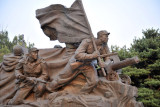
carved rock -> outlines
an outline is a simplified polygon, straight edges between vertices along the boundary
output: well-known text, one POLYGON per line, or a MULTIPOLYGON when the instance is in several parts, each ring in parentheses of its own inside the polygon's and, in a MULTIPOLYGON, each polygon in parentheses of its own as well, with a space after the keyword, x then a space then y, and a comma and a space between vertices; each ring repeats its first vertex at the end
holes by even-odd
POLYGON ((143 107, 143 104, 139 102, 136 101, 135 98, 137 95, 137 88, 130 85, 124 84, 118 81, 109 81, 104 78, 100 78, 99 82, 98 83, 97 88, 94 89, 92 93, 88 94, 84 94, 80 92, 80 90, 83 86, 85 84, 83 81, 84 77, 81 75, 79 76, 67 86, 63 89, 61 91, 55 92, 49 95, 49 107, 143 107))

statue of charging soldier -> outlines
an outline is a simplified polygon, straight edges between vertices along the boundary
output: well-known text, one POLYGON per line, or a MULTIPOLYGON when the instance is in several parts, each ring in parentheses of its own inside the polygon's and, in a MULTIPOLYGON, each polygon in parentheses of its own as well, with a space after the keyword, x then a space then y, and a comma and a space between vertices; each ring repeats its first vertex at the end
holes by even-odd
POLYGON ((29 54, 27 56, 20 60, 15 70, 16 80, 17 78, 18 89, 14 97, 10 100, 8 104, 16 105, 22 103, 25 98, 32 92, 34 92, 35 99, 36 98, 40 98, 44 93, 46 88, 45 87, 46 82, 48 79, 48 75, 46 62, 41 58, 38 57, 38 51, 40 51, 36 48, 30 48, 28 52, 29 54))
MULTIPOLYGON (((48 90, 54 91, 55 90, 66 85, 72 81, 74 79, 80 74, 84 75, 84 76, 86 79, 87 83, 81 90, 82 93, 88 93, 92 92, 92 91, 96 86, 98 82, 98 77, 97 72, 95 67, 96 63, 97 65, 96 60, 100 53, 101 54, 108 54, 110 53, 107 45, 108 40, 108 36, 110 33, 105 30, 104 30, 97 32, 97 40, 95 37, 95 42, 97 46, 97 51, 95 51, 92 40, 90 39, 84 39, 79 46, 76 51, 74 56, 70 59, 68 63, 64 69, 52 82, 47 85, 48 90)), ((103 68, 111 62, 109 57, 108 56, 103 58, 104 62, 99 63, 100 67, 104 67, 103 68)))

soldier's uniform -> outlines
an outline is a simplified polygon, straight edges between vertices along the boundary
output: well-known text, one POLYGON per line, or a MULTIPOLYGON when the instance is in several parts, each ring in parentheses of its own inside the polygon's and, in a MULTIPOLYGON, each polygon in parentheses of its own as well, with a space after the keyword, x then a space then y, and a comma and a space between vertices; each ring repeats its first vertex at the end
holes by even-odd
POLYGON ((25 76, 26 78, 26 79, 22 81, 18 79, 17 84, 19 84, 18 87, 18 89, 15 96, 10 100, 9 104, 18 104, 22 102, 31 92, 34 92, 35 93, 35 97, 37 98, 42 96, 45 90, 45 83, 43 82, 47 81, 48 77, 48 73, 46 67, 46 63, 42 58, 38 58, 36 61, 31 64, 29 61, 29 57, 24 57, 21 61, 20 59, 18 66, 16 67, 15 74, 17 78, 21 75, 25 76), (29 81, 29 79, 33 80, 34 78, 34 83, 29 81), (38 80, 40 81, 36 81, 36 79, 38 80))
MULTIPOLYGON (((92 63, 94 58, 93 53, 95 51, 93 45, 92 40, 90 39, 84 39, 80 45, 77 49, 74 56, 73 55, 64 69, 54 80, 49 86, 48 84, 49 89, 48 87, 49 90, 53 90, 63 86, 67 84, 75 78, 81 73, 86 77, 87 83, 82 89, 81 91, 84 92, 88 92, 88 93, 92 91, 94 87, 96 87, 98 80, 97 72, 93 63, 92 63), (83 63, 78 69, 74 70, 71 65, 73 63, 77 61, 79 61, 83 63)), ((97 46, 98 50, 99 50, 100 54, 105 54, 109 53, 109 50, 107 45, 99 45, 101 46, 97 46)), ((105 61, 109 59, 107 56, 106 58, 104 58, 105 61)))
MULTIPOLYGON (((88 70, 87 68, 86 70, 82 72, 85 76, 87 80, 88 85, 87 83, 82 89, 83 92, 91 92, 97 84, 98 80, 97 72, 95 68, 94 61, 96 60, 89 61, 94 58, 93 57, 92 53, 95 51, 95 50, 93 46, 93 43, 91 39, 84 39, 77 50, 76 49, 75 55, 75 59, 79 61, 86 62, 87 62, 82 69, 85 69, 87 65, 88 70), (89 60, 88 62, 86 61, 89 60)), ((102 44, 104 45, 97 45, 97 49, 101 55, 104 54, 108 54, 109 52, 108 46, 105 44, 106 45, 102 44)), ((109 57, 105 57, 104 60, 105 62, 106 60, 106 62, 110 60, 109 57)))

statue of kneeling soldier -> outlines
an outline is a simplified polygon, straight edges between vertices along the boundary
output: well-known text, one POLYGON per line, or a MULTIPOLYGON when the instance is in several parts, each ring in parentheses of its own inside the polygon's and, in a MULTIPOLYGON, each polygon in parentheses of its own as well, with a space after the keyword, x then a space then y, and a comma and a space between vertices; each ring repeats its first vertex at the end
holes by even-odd
POLYGON ((19 62, 15 70, 16 80, 17 78, 18 89, 14 97, 10 100, 8 104, 12 104, 16 105, 22 103, 25 98, 32 92, 34 92, 34 95, 36 99, 42 97, 46 89, 45 86, 48 79, 48 75, 46 62, 41 58, 38 57, 38 51, 40 51, 36 48, 30 48, 28 52, 29 54, 19 61, 19 62))

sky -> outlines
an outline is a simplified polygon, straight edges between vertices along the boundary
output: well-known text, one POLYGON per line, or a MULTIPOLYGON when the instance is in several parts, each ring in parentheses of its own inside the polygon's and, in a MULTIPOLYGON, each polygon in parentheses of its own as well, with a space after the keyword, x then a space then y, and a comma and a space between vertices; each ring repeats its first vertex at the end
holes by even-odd
MULTIPOLYGON (((120 47, 122 47, 125 45, 129 48, 135 37, 137 38, 141 38, 143 36, 142 31, 151 28, 157 29, 160 28, 160 0, 82 0, 84 7, 86 13, 93 33, 95 37, 97 36, 97 32, 101 30, 106 30, 110 32, 108 44, 110 48, 111 45, 116 45, 120 47)), ((9 37, 11 41, 15 35, 24 34, 24 37, 27 43, 34 43, 36 48, 53 48, 55 44, 59 44, 64 47, 65 45, 64 44, 60 44, 58 41, 50 41, 50 40, 43 32, 40 27, 39 21, 36 18, 35 11, 38 9, 46 7, 52 4, 61 4, 69 8, 71 5, 75 0, 0 0, 0 30, 7 30, 9 33, 9 37)))

